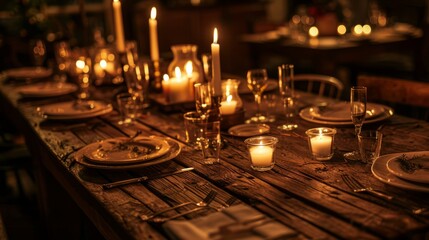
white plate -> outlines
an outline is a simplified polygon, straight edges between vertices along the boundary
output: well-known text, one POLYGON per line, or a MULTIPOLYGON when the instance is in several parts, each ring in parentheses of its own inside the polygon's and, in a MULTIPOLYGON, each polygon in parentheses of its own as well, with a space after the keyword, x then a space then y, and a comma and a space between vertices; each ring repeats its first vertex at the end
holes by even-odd
POLYGON ((90 108, 82 107, 78 108, 75 106, 76 102, 74 101, 70 101, 68 102, 63 102, 52 104, 46 105, 39 108, 38 107, 38 111, 42 113, 47 119, 60 120, 68 120, 89 118, 106 114, 112 111, 113 109, 111 105, 100 101, 88 101, 88 104, 90 104, 94 107, 90 108))
MULTIPOLYGON (((387 169, 387 162, 391 159, 399 156, 404 153, 397 153, 391 154, 381 156, 374 161, 371 170, 374 176, 381 181, 389 185, 397 187, 404 189, 409 190, 424 192, 429 192, 429 185, 416 183, 409 181, 404 180, 398 177, 392 173, 387 169)), ((423 151, 421 152, 414 152, 409 154, 424 154, 428 152, 423 151)))
POLYGON ((46 83, 41 83, 24 86, 19 88, 18 91, 23 97, 48 97, 59 96, 71 93, 76 91, 79 88, 75 85, 70 83, 59 83, 50 82, 46 83))
MULTIPOLYGON (((350 102, 339 102, 337 103, 333 103, 326 106, 320 107, 314 107, 311 112, 314 117, 320 120, 329 121, 350 121, 351 117, 350 112, 350 102)), ((383 106, 369 103, 367 105, 366 119, 370 119, 378 116, 382 114, 384 110, 383 106)))
POLYGON ((89 168, 108 170, 124 170, 140 168, 158 164, 171 160, 178 156, 181 151, 181 147, 178 143, 174 141, 169 139, 165 139, 170 147, 168 152, 158 158, 156 158, 151 161, 143 162, 134 164, 118 165, 111 165, 95 164, 87 161, 83 154, 82 149, 76 152, 74 155, 76 162, 80 164, 89 168))
POLYGON ((7 70, 3 73, 5 73, 7 77, 19 80, 31 79, 42 78, 46 78, 52 75, 52 69, 49 69, 41 67, 24 67, 20 68, 16 68, 7 70))
POLYGON ((247 137, 260 135, 269 132, 270 128, 268 125, 264 124, 255 124, 249 123, 251 124, 243 124, 234 126, 229 129, 228 132, 231 135, 241 137, 247 137))
POLYGON ((397 157, 393 157, 387 161, 387 168, 390 172, 399 177, 411 181, 421 183, 429 184, 429 151, 421 153, 417 154, 413 153, 403 153, 407 160, 412 164, 418 165, 424 168, 418 168, 413 171, 407 171, 402 168, 399 158, 402 154, 397 157))
POLYGON ((111 165, 133 164, 153 160, 151 159, 157 158, 167 153, 169 149, 169 145, 163 138, 153 137, 137 137, 132 141, 128 141, 130 138, 122 137, 114 138, 104 140, 100 142, 96 142, 88 145, 81 150, 88 161, 98 164, 111 165))
MULTIPOLYGON (((332 121, 322 120, 315 117, 313 112, 315 111, 315 107, 309 107, 302 110, 301 110, 299 114, 301 118, 310 122, 327 125, 341 126, 348 125, 353 125, 352 121, 350 119, 346 121, 332 121)), ((369 119, 365 119, 364 123, 372 123, 385 120, 393 116, 394 112, 392 108, 383 105, 372 103, 372 105, 379 106, 383 108, 384 110, 381 114, 376 117, 369 119)))

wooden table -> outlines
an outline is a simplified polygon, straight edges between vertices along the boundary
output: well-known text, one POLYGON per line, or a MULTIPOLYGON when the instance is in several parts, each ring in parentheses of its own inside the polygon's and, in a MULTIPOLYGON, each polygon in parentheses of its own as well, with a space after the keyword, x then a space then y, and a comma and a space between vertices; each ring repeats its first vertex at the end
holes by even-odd
MULTIPOLYGON (((275 153, 276 165, 271 171, 258 172, 251 169, 247 150, 242 138, 224 135, 225 147, 221 150, 221 163, 209 166, 201 164, 201 153, 184 145, 184 127, 181 113, 162 113, 154 106, 150 107, 133 127, 122 127, 117 125, 118 116, 116 112, 80 122, 58 122, 42 120, 35 110, 37 106, 72 98, 68 96, 58 98, 21 100, 12 85, 2 85, 0 97, 2 116, 11 118, 24 134, 34 160, 37 177, 38 195, 44 223, 50 239, 104 238, 109 239, 168 239, 160 225, 145 222, 138 218, 138 214, 148 214, 184 201, 199 201, 212 189, 219 192, 211 206, 221 207, 231 195, 237 197, 237 203, 245 203, 288 226, 298 233, 290 239, 374 239, 403 238, 415 235, 422 239, 429 229, 429 217, 412 214, 411 207, 429 207, 429 194, 409 191, 387 185, 376 179, 370 172, 369 165, 345 161, 341 154, 356 147, 353 126, 338 127, 335 142, 335 153, 332 160, 322 162, 314 160, 310 157, 306 138, 302 137, 307 129, 320 126, 297 118, 299 127, 294 134, 283 133, 275 128, 284 120, 280 114, 277 123, 272 123, 269 135, 275 136, 280 140, 275 153), (113 171, 90 169, 80 165, 74 161, 73 154, 76 150, 90 143, 107 138, 133 135, 139 129, 145 134, 177 138, 183 148, 179 156, 172 161, 145 168, 126 171, 113 171), (168 171, 190 165, 196 169, 190 172, 108 190, 102 190, 101 184, 132 177, 168 171), (352 175, 366 185, 385 192, 396 199, 389 201, 364 193, 352 193, 342 180, 341 175, 346 173, 352 175)), ((429 150, 429 123, 394 115, 391 119, 384 122, 382 154, 410 151, 429 150)), ((242 98, 249 116, 254 105, 252 96, 246 95, 242 98)), ((98 94, 107 101, 111 99, 106 92, 98 94)), ((187 216, 194 218, 208 213, 200 213, 187 216)), ((367 127, 377 127, 378 123, 367 127)))

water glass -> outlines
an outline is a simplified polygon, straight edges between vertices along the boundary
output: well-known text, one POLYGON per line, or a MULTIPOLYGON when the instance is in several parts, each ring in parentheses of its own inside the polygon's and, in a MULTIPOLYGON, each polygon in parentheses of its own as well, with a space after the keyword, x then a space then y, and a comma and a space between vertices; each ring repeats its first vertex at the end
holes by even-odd
POLYGON ((268 122, 274 122, 276 121, 277 107, 277 95, 275 94, 269 93, 271 94, 264 94, 262 98, 262 108, 265 113, 268 122))
POLYGON ((185 135, 186 139, 185 140, 192 148, 201 150, 200 138, 203 136, 203 123, 207 121, 201 117, 200 114, 195 111, 191 111, 184 114, 185 135))
POLYGON ((296 129, 298 126, 295 121, 296 109, 296 102, 294 94, 294 65, 290 64, 283 64, 280 66, 278 66, 279 90, 282 99, 285 118, 285 123, 279 126, 277 128, 286 131, 290 131, 296 129))
POLYGON ((220 131, 220 121, 216 120, 212 121, 209 117, 206 121, 201 122, 201 131, 197 132, 199 133, 198 140, 199 138, 203 156, 203 164, 208 165, 214 164, 220 162, 220 150, 222 145, 220 131))
POLYGON ((367 163, 371 163, 380 156, 382 141, 383 134, 379 131, 373 130, 363 130, 365 131, 361 131, 358 135, 358 140, 359 150, 362 162, 367 163))
POLYGON ((118 124, 123 125, 128 125, 133 123, 135 119, 139 117, 142 113, 143 105, 143 101, 137 96, 127 93, 121 93, 116 96, 118 107, 119 113, 120 111, 121 118, 118 124))
POLYGON ((251 165, 252 169, 259 171, 267 171, 273 168, 275 164, 274 155, 274 151, 275 151, 278 140, 276 137, 268 136, 261 136, 249 138, 244 141, 246 144, 249 151, 251 161, 251 165))
POLYGON ((194 92, 196 111, 200 114, 202 118, 206 118, 208 113, 212 106, 212 88, 210 83, 196 83, 194 86, 194 92))

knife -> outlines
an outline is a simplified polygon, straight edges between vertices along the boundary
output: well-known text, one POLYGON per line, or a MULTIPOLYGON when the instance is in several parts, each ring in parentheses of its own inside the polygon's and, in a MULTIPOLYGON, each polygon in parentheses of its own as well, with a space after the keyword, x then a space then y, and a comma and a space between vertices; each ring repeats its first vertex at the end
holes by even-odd
POLYGON ((185 168, 169 172, 163 173, 158 175, 150 176, 151 177, 146 176, 128 179, 110 183, 104 184, 102 184, 102 188, 105 190, 106 190, 120 186, 126 185, 128 184, 142 182, 150 180, 155 179, 161 178, 189 171, 194 170, 193 166, 188 168, 185 168))

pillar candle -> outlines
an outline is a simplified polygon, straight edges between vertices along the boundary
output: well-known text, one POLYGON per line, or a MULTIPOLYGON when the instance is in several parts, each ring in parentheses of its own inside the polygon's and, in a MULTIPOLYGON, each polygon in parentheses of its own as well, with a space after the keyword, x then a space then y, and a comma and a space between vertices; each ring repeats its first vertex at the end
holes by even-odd
POLYGON ((218 35, 217 28, 214 29, 213 39, 213 43, 211 44, 212 64, 212 78, 214 89, 214 96, 220 96, 222 95, 221 84, 221 78, 220 57, 220 45, 217 43, 218 39, 218 35))
POLYGON ((156 13, 156 9, 154 6, 151 10, 151 15, 149 21, 150 41, 150 49, 151 59, 154 61, 158 61, 159 59, 159 54, 158 39, 157 26, 156 13))
POLYGON ((125 42, 123 24, 122 13, 121 6, 121 2, 118 0, 113 0, 114 21, 115 23, 116 43, 116 45, 117 49, 120 53, 125 52, 125 42))
POLYGON ((237 101, 233 100, 232 99, 232 95, 229 95, 226 101, 222 101, 221 103, 220 110, 221 114, 225 115, 232 114, 234 113, 237 105, 237 101))

